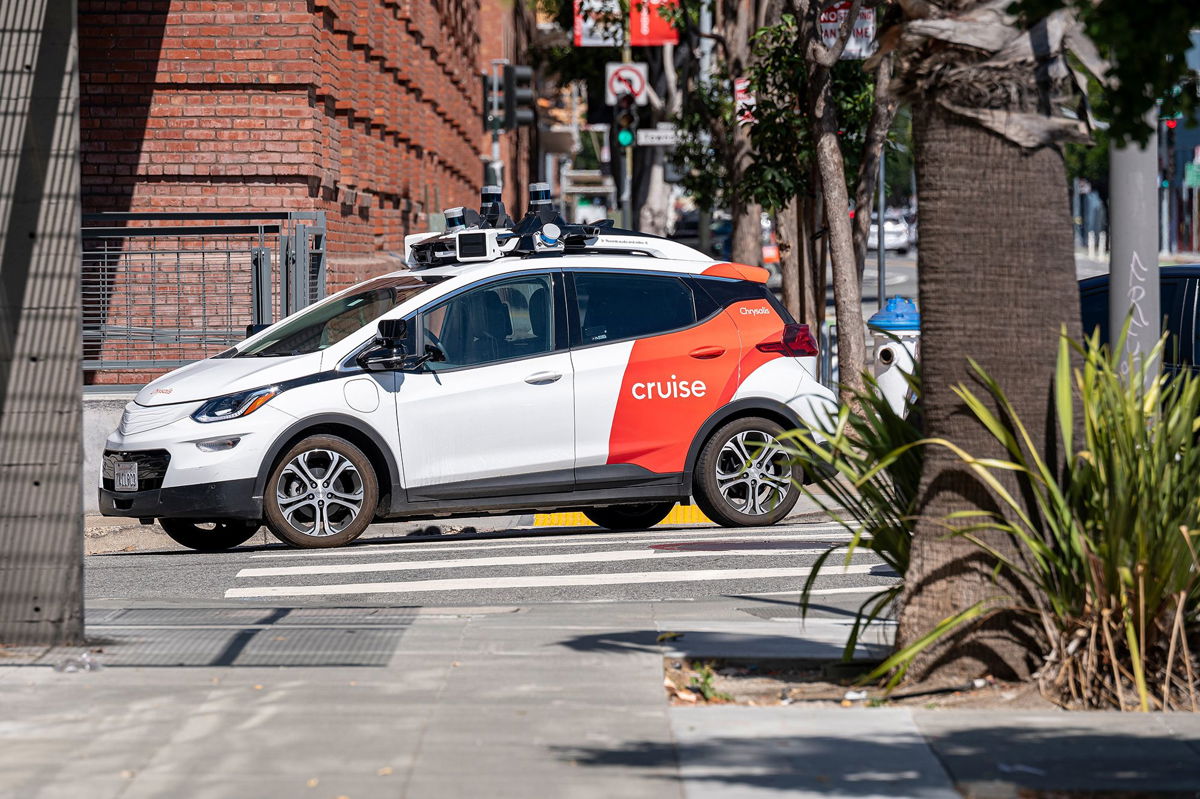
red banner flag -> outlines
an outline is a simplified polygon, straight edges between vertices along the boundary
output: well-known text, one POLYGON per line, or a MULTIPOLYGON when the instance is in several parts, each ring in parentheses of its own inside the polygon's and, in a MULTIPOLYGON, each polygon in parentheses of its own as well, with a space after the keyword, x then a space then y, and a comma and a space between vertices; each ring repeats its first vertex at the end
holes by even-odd
POLYGON ((666 44, 678 44, 678 32, 670 22, 661 15, 660 8, 676 8, 679 0, 630 0, 630 45, 635 46, 660 46, 666 44))

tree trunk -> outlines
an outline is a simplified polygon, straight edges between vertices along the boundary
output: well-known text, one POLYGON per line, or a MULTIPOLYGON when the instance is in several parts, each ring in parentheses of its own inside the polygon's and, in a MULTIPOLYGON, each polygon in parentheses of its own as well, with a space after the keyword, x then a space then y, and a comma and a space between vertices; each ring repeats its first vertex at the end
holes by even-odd
POLYGON ((810 114, 813 124, 817 165, 825 207, 830 253, 833 266, 833 286, 838 329, 838 347, 839 381, 842 386, 842 401, 849 404, 854 391, 864 389, 863 372, 866 368, 865 353, 865 327, 862 311, 861 287, 857 263, 855 258, 849 212, 849 202, 843 159, 837 138, 838 122, 831 90, 830 70, 817 66, 810 77, 810 114))
POLYGON ((776 229, 779 252, 779 263, 782 287, 783 303, 789 312, 802 323, 811 324, 809 319, 805 318, 801 292, 803 280, 802 265, 805 248, 799 237, 800 231, 798 215, 799 198, 792 196, 788 202, 776 215, 776 229))
POLYGON ((669 235, 668 225, 672 211, 670 186, 665 181, 665 155, 662 147, 649 148, 649 153, 643 162, 647 167, 646 192, 639 210, 637 229, 645 233, 660 236, 669 235))
MULTIPOLYGON (((1053 375, 1061 325, 1078 338, 1080 325, 1070 217, 1063 160, 1057 149, 1044 148, 1031 152, 925 102, 914 107, 914 136, 921 215, 921 243, 918 266, 922 322, 922 402, 926 436, 947 438, 979 458, 1003 455, 1003 451, 950 390, 960 383, 982 392, 966 361, 973 357, 1003 388, 1050 465, 1061 461, 1053 426, 1052 405, 1053 375)), ((939 520, 958 510, 999 509, 991 494, 943 447, 928 447, 920 486, 919 521, 915 529, 899 620, 898 644, 910 644, 947 617, 999 593, 1023 592, 1021 585, 995 583, 991 570, 992 559, 966 539, 948 537, 939 520)), ((909 672, 913 678, 994 675, 1001 678, 1027 677, 1037 651, 1018 618, 997 616, 924 653, 909 672)), ((1010 555, 1016 551, 1009 538, 992 532, 980 535, 993 547, 1010 555)))

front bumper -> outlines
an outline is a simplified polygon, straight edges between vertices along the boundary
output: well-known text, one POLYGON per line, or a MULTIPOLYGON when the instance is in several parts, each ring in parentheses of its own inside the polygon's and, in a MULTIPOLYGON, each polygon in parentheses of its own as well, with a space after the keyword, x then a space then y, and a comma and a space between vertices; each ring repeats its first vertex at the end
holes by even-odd
POLYGON ((261 519, 263 514, 262 497, 253 497, 256 480, 252 478, 193 485, 168 487, 132 492, 119 492, 103 488, 99 488, 99 509, 103 516, 143 518, 244 519, 261 519))

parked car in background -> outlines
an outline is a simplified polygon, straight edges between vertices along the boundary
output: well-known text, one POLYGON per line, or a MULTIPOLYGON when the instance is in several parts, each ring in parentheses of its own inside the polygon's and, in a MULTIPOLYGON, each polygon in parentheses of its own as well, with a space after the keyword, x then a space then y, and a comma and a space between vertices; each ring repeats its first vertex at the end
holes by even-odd
MULTIPOLYGON (((884 218, 884 249, 906 253, 911 245, 909 226, 901 215, 888 213, 884 218)), ((878 248, 878 215, 873 214, 867 244, 870 251, 878 248)))
MULTIPOLYGON (((1163 361, 1167 371, 1177 371, 1180 367, 1196 368, 1198 286, 1200 282, 1200 264, 1160 267, 1160 308, 1164 333, 1169 334, 1163 361)), ((1102 342, 1110 342, 1114 336, 1109 323, 1109 275, 1105 274, 1080 281, 1081 309, 1084 334, 1089 335, 1099 327, 1102 342)))

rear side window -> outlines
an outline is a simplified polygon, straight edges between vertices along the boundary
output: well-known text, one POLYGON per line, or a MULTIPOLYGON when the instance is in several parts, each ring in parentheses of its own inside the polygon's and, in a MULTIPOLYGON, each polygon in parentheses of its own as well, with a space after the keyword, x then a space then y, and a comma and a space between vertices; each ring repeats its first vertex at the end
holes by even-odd
POLYGON ((672 276, 638 275, 581 272, 574 274, 579 339, 582 346, 654 335, 690 326, 698 320, 692 291, 682 279, 672 276))
POLYGON ((792 324, 796 321, 774 294, 763 285, 742 280, 731 280, 711 278, 699 278, 696 282, 722 309, 736 302, 766 300, 786 324, 792 324))
MULTIPOLYGON (((1192 323, 1189 315, 1184 313, 1187 280, 1179 278, 1166 278, 1160 282, 1160 303, 1162 332, 1169 334, 1163 360, 1169 365, 1177 365, 1191 360, 1192 354, 1186 345, 1195 334, 1190 328, 1192 323), (1189 327, 1188 331, 1184 330, 1185 321, 1189 327)), ((1090 336, 1096 328, 1100 329, 1101 343, 1113 344, 1109 323, 1109 284, 1105 284, 1086 293, 1081 299, 1081 315, 1085 337, 1090 336)))

